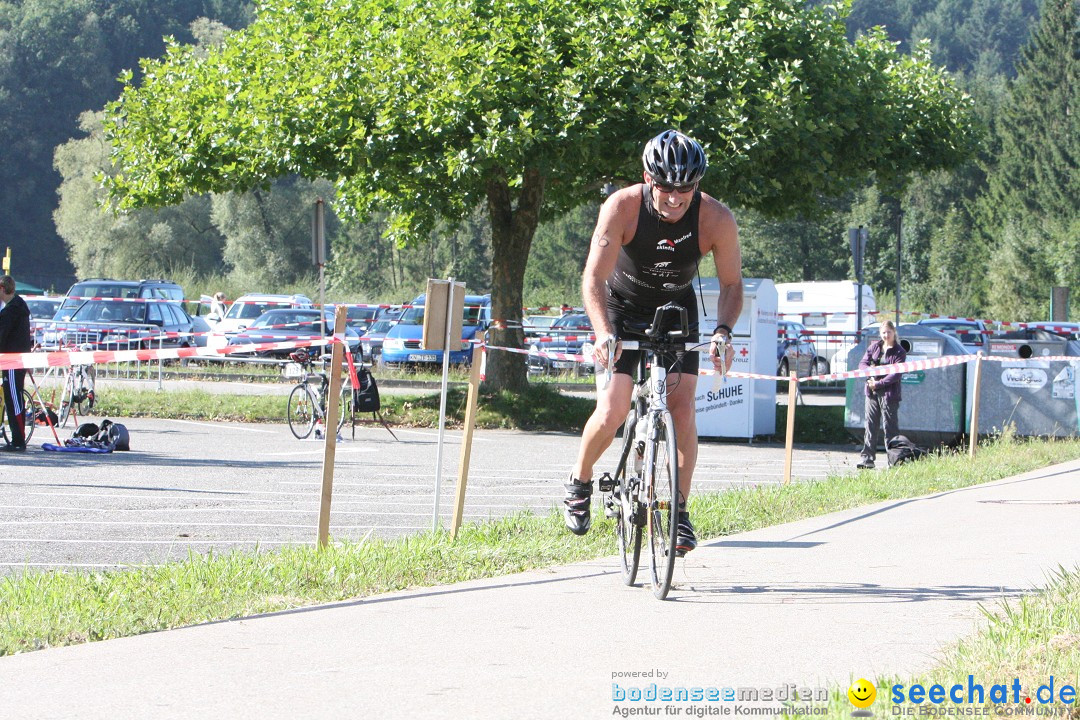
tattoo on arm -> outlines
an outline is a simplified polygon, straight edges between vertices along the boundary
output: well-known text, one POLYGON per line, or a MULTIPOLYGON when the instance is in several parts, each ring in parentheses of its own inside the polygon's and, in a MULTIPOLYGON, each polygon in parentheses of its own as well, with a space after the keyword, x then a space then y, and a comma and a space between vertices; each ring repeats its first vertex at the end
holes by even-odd
POLYGON ((607 247, 610 243, 608 238, 606 234, 601 234, 594 237, 594 242, 600 247, 607 247))

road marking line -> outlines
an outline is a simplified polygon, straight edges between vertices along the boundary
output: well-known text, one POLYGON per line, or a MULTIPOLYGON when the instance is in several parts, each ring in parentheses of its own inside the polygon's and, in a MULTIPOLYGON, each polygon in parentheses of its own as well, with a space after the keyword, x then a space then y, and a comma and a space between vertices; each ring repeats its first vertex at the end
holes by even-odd
POLYGON ((166 418, 161 418, 165 421, 193 425, 210 428, 217 430, 221 430, 223 426, 235 430, 251 432, 276 434, 279 431, 275 430, 253 428, 239 427, 229 423, 210 423, 178 419, 166 418))

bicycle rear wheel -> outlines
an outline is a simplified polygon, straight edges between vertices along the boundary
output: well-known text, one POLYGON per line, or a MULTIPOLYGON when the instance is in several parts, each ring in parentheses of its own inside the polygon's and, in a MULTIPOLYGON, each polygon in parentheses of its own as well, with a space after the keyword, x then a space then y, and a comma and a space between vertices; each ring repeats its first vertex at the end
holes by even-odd
POLYGON ((287 410, 287 419, 291 431, 297 439, 305 439, 311 434, 315 423, 314 401, 310 391, 306 384, 302 383, 295 386, 289 396, 287 410))
POLYGON ((676 441, 674 429, 669 422, 661 418, 651 438, 651 464, 646 470, 648 477, 648 528, 653 594, 659 599, 664 600, 670 590, 676 555, 678 508, 678 475, 676 441))
POLYGON ((642 533, 639 510, 634 493, 640 479, 628 477, 628 469, 634 449, 634 431, 637 415, 633 409, 628 416, 624 429, 623 448, 615 475, 616 489, 611 499, 616 513, 614 518, 616 535, 624 583, 629 586, 635 583, 640 560, 642 533))
POLYGON ((24 436, 26 443, 29 443, 36 426, 36 412, 37 412, 33 398, 30 392, 24 389, 22 394, 24 418, 24 436))

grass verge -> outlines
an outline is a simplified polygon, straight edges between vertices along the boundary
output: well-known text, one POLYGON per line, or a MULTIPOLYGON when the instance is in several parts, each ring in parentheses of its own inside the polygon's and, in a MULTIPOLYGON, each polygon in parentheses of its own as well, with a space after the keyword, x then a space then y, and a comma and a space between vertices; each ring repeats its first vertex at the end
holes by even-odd
MULTIPOLYGON (((194 420, 285 423, 287 395, 241 395, 209 393, 202 390, 179 390, 166 392, 112 388, 100 395, 93 416, 114 418, 135 417, 173 418, 194 420)), ((550 385, 530 385, 524 393, 482 392, 478 404, 477 427, 483 429, 512 429, 534 431, 581 432, 595 405, 592 399, 565 395, 550 385)), ((802 406, 797 411, 794 442, 802 444, 849 444, 854 441, 844 428, 843 406, 802 406)), ((392 425, 411 427, 438 427, 439 397, 437 392, 414 396, 382 394, 383 416, 392 425)), ((466 390, 461 388, 449 388, 447 396, 447 426, 453 428, 461 427, 465 416, 466 390)), ((781 438, 786 424, 786 406, 778 406, 776 426, 781 438)))
MULTIPOLYGON (((543 516, 525 513, 486 523, 467 525, 453 542, 445 532, 427 533, 390 540, 370 539, 365 542, 340 542, 321 552, 311 548, 289 548, 271 552, 192 555, 184 562, 112 572, 26 572, 0 579, 0 655, 90 641, 369 595, 394 590, 494 576, 608 555, 615 551, 611 522, 598 515, 592 532, 581 539, 567 534, 558 513, 543 516)), ((708 538, 809 517, 885 499, 911 497, 986 482, 1080 456, 1080 441, 1019 441, 1007 436, 984 446, 973 461, 965 455, 943 455, 878 473, 829 477, 822 481, 786 486, 769 486, 692 497, 691 503, 700 536, 708 538)))
MULTIPOLYGON (((983 618, 972 635, 943 649, 933 669, 915 676, 866 678, 877 688, 877 697, 870 709, 876 717, 904 717, 910 711, 913 716, 982 715, 991 717, 1031 715, 1078 718, 1080 711, 1076 701, 1080 692, 1080 570, 1059 568, 1048 576, 1046 588, 1037 593, 983 608, 983 618), (922 703, 913 703, 908 698, 916 685, 922 688, 922 703), (1064 686, 1073 687, 1072 702, 1061 702, 1064 686), (969 683, 982 687, 982 703, 977 692, 973 692, 968 703, 969 683), (893 702, 893 686, 898 686, 905 700, 900 703, 893 702), (948 695, 957 684, 959 703, 948 695), (932 691, 940 702, 929 700, 932 691), (1053 692, 1048 688, 1053 677, 1053 692)), ((827 718, 848 718, 854 709, 847 697, 847 687, 834 690, 827 709, 827 718)))

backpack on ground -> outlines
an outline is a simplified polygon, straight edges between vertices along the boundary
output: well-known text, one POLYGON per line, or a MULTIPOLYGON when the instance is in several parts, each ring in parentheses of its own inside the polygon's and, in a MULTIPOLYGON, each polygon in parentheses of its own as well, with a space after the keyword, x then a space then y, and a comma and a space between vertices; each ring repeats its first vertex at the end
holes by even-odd
POLYGON ((382 407, 378 388, 374 377, 364 365, 358 363, 356 368, 358 387, 353 389, 353 404, 355 412, 377 412, 382 407))
POLYGON ((888 463, 890 467, 904 463, 917 460, 929 455, 929 450, 916 446, 912 441, 905 436, 899 435, 888 440, 887 449, 888 463))

